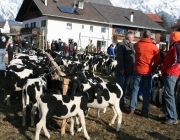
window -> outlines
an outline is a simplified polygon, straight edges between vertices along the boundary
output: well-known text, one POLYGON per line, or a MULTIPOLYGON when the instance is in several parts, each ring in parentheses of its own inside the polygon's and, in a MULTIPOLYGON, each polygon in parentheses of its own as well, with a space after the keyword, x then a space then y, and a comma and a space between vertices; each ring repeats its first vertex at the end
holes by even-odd
POLYGON ((120 28, 116 28, 115 32, 117 33, 115 34, 124 35, 127 33, 127 29, 120 28))
POLYGON ((104 27, 101 28, 101 33, 106 33, 106 28, 104 27))
POLYGON ((42 20, 41 23, 41 27, 46 27, 46 20, 42 20))
POLYGON ((84 25, 82 25, 82 29, 84 29, 84 25))
POLYGON ((25 23, 25 28, 28 28, 28 24, 29 26, 28 22, 26 25, 25 23))
POLYGON ((36 22, 32 22, 31 24, 31 28, 36 28, 36 22))
POLYGON ((151 38, 155 39, 155 33, 151 33, 151 38))
POLYGON ((136 31, 135 33, 135 37, 140 37, 140 31, 136 31))
POLYGON ((106 41, 97 40, 97 52, 101 51, 105 51, 106 45, 106 41))
POLYGON ((93 26, 90 26, 90 32, 93 32, 93 26))
POLYGON ((67 29, 71 30, 72 28, 72 23, 67 23, 66 29, 67 29))

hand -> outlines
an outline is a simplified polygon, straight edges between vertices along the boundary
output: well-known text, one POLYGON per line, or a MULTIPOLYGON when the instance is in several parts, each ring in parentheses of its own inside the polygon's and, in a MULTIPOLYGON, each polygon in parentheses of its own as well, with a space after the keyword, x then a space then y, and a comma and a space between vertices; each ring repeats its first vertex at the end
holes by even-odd
POLYGON ((124 73, 124 70, 120 70, 120 72, 123 76, 124 73))

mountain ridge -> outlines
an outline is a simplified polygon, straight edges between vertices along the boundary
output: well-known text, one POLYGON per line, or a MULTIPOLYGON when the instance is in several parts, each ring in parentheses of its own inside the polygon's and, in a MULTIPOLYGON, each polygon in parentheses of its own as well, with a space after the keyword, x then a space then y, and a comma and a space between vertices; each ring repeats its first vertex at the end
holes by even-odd
MULTIPOLYGON (((179 10, 180 12, 180 6, 178 6, 178 3, 180 3, 180 0, 169 0, 163 1, 165 0, 159 0, 155 2, 152 0, 147 1, 141 0, 106 0, 103 1, 110 5, 110 3, 114 6, 124 8, 130 8, 135 10, 139 10, 146 14, 156 14, 160 16, 164 15, 165 16, 169 26, 174 25, 172 24, 176 23, 177 19, 180 19, 180 15, 179 10)), ((7 20, 9 20, 13 22, 23 1, 24 0, 0 0, 2 1, 0 7, 0 21, 7 20), (4 8, 5 6, 6 8, 6 9, 4 8)), ((94 0, 84 0, 86 1, 96 3, 96 1, 94 0)), ((97 3, 99 3, 98 1, 97 3)))

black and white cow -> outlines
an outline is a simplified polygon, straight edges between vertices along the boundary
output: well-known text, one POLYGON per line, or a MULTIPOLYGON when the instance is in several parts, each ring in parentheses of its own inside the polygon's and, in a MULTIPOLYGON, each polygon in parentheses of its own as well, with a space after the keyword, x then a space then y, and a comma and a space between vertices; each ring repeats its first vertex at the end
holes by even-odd
MULTIPOLYGON (((116 129, 118 131, 119 131, 121 122, 122 120, 122 113, 120 109, 120 98, 122 97, 123 93, 123 92, 119 84, 110 82, 104 83, 106 82, 102 83, 101 83, 93 85, 87 90, 84 92, 88 93, 93 89, 94 91, 94 88, 99 88, 103 89, 100 95, 96 95, 101 97, 98 99, 94 99, 90 101, 89 100, 88 107, 90 108, 103 109, 109 106, 111 106, 114 112, 114 115, 110 123, 108 124, 110 125, 114 124, 114 122, 117 116, 118 116, 118 123, 116 129)), ((74 86, 68 89, 74 90, 70 92, 73 94, 83 93, 82 92, 83 89, 81 84, 79 87, 78 82, 73 82, 76 83, 74 88, 74 86), (79 90, 77 90, 77 88, 82 88, 79 90)))
MULTIPOLYGON (((17 72, 2 70, 0 70, 0 90, 11 91, 21 91, 24 84, 27 80, 28 78, 32 78, 33 76, 33 71, 28 69, 25 69, 21 72, 17 72)), ((8 96, 7 101, 7 105, 10 105, 10 96, 8 96)), ((6 95, 5 96, 6 98, 6 95)))
POLYGON ((31 101, 33 105, 32 107, 31 114, 31 126, 34 126, 34 116, 37 106, 37 102, 39 99, 42 94, 43 96, 43 89, 46 89, 46 79, 43 77, 38 77, 40 78, 28 79, 27 81, 23 87, 22 90, 22 104, 23 108, 22 112, 23 116, 22 125, 25 126, 26 124, 25 118, 26 116, 26 108, 28 104, 29 106, 29 101, 31 101))
MULTIPOLYGON (((45 95, 43 96, 39 99, 38 104, 40 112, 40 116, 41 118, 39 122, 36 126, 36 129, 35 140, 39 140, 39 134, 41 130, 42 126, 46 137, 50 138, 49 132, 47 130, 46 126, 46 122, 49 118, 54 117, 58 119, 64 119, 68 118, 78 115, 80 119, 81 124, 84 131, 84 137, 85 135, 86 139, 90 139, 90 138, 87 132, 85 122, 85 116, 87 112, 87 103, 95 98, 99 98, 95 94, 100 95, 102 91, 102 89, 99 88, 99 87, 95 89, 91 89, 91 92, 87 93, 89 94, 84 94, 79 96, 75 96, 71 95, 72 96, 56 95, 45 95)), ((71 135, 74 135, 74 122, 73 118, 71 118, 71 124, 70 131, 71 135)))
POLYGON ((164 86, 162 84, 162 76, 158 74, 153 74, 152 79, 152 100, 155 104, 156 102, 156 98, 158 93, 159 95, 159 103, 162 104, 162 97, 164 90, 164 86))

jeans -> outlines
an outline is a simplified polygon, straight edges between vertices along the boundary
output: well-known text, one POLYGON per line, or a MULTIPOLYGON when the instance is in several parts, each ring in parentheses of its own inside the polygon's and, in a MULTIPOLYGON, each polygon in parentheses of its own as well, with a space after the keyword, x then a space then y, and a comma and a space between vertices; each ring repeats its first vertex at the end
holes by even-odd
POLYGON ((130 110, 134 110, 136 109, 137 101, 137 97, 139 89, 139 86, 141 86, 141 89, 143 93, 143 100, 142 111, 144 112, 148 112, 149 104, 151 96, 152 80, 152 76, 151 72, 150 74, 137 74, 135 71, 133 74, 133 87, 130 100, 130 110), (142 83, 139 82, 141 81, 142 83))
POLYGON ((4 57, 6 53, 6 49, 0 49, 0 70, 6 70, 6 67, 4 61, 4 57))
POLYGON ((175 85, 178 78, 179 77, 177 77, 170 75, 163 75, 164 89, 164 95, 166 107, 166 119, 167 119, 173 122, 176 122, 178 118, 177 114, 175 101, 174 92, 175 85))
POLYGON ((126 95, 127 91, 130 81, 131 76, 129 75, 119 75, 118 78, 118 82, 117 80, 118 83, 121 87, 123 91, 123 95, 120 101, 120 104, 126 103, 126 95))

